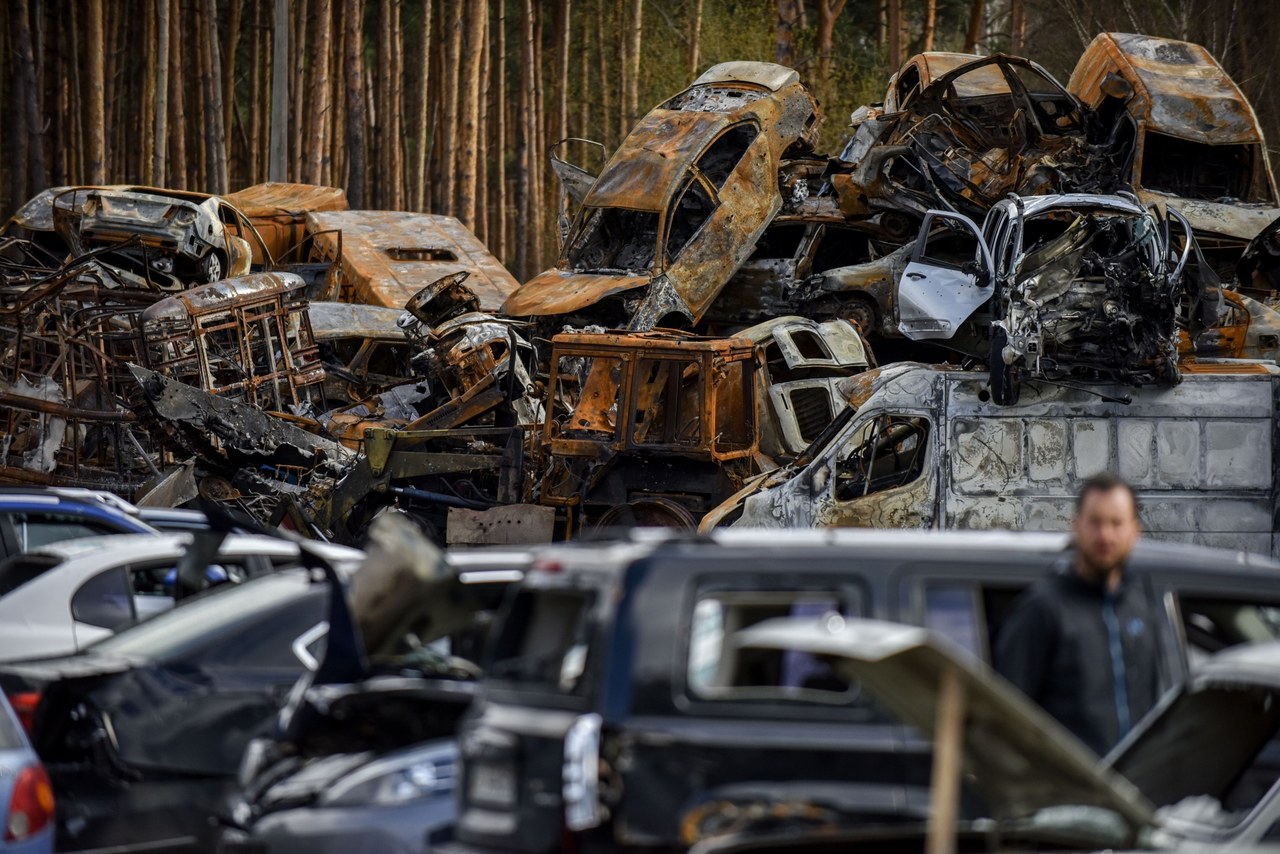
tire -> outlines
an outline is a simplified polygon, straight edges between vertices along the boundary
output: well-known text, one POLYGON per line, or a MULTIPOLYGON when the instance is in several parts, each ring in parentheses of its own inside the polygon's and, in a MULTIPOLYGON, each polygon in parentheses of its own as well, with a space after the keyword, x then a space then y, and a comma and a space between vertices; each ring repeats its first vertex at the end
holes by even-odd
POLYGON ((1014 369, 1004 361, 1003 350, 1008 342, 1007 332, 1003 328, 992 326, 990 338, 989 365, 989 383, 992 400, 998 405, 1007 406, 1016 404, 1019 396, 1019 386, 1014 369))
POLYGON ((875 336, 879 334, 879 314, 875 306, 871 301, 860 298, 852 298, 841 306, 838 313, 842 319, 855 323, 864 336, 875 336))
POLYGON ((219 282, 227 274, 228 268, 220 252, 212 249, 199 263, 201 274, 207 283, 219 282))

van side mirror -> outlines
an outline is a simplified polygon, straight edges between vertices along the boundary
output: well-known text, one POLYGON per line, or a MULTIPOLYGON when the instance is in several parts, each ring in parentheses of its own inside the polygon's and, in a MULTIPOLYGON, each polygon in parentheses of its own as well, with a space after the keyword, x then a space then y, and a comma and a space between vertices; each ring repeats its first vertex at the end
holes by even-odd
POLYGON ((1108 72, 1100 83, 1099 88, 1103 95, 1126 102, 1136 94, 1132 83, 1114 72, 1108 72))

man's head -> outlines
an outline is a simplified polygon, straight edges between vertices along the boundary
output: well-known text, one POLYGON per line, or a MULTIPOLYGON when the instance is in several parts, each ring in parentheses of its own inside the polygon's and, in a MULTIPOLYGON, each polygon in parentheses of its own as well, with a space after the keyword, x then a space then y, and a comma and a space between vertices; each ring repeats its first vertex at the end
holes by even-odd
POLYGON ((1141 531, 1136 494, 1127 483, 1111 474, 1102 474, 1088 480, 1079 491, 1073 528, 1080 561, 1079 570, 1090 580, 1101 583, 1122 568, 1137 542, 1141 531))

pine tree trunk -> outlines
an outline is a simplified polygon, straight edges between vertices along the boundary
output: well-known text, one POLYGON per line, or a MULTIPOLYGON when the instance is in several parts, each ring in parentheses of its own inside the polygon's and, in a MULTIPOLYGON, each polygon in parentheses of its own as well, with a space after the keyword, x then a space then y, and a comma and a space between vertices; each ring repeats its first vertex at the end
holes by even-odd
POLYGON ((365 114, 362 82, 363 10, 364 0, 345 0, 345 93, 347 153, 347 175, 346 184, 349 203, 353 209, 365 208, 365 114))
POLYGON ((392 66, 390 75, 391 87, 389 94, 389 104, 391 108, 389 171, 393 185, 392 194, 392 210, 405 210, 405 197, 406 183, 405 176, 403 98, 404 63, 403 56, 403 38, 400 23, 400 2, 392 2, 390 10, 390 30, 392 66))
POLYGON ((613 138, 611 124, 613 115, 612 96, 612 79, 608 69, 608 53, 606 49, 604 8, 605 0, 597 0, 596 17, 596 46, 599 69, 599 83, 601 106, 601 124, 600 141, 605 146, 606 154, 611 150, 613 138))
POLYGON ((208 192, 215 194, 227 193, 228 188, 227 161, 227 137, 223 122, 223 103, 221 82, 221 67, 217 28, 216 0, 204 0, 201 11, 207 38, 203 40, 205 61, 204 78, 206 104, 207 150, 208 192))
POLYGON ((1025 49, 1026 13, 1025 0, 1011 0, 1010 7, 1010 19, 1011 53, 1018 55, 1022 55, 1025 49))
POLYGON ((477 160, 475 232, 482 243, 488 244, 490 197, 489 175, 490 149, 488 131, 489 115, 491 46, 490 41, 488 4, 486 0, 482 22, 481 44, 483 53, 480 65, 480 74, 477 125, 477 160))
POLYGON ((985 0, 973 0, 970 9, 970 15, 964 49, 964 53, 975 53, 982 35, 985 9, 985 0))
POLYGON ((418 82, 419 96, 418 107, 415 117, 415 137, 414 167, 412 171, 412 206, 415 210, 424 211, 429 207, 428 196, 427 162, 429 111, 431 104, 429 96, 433 5, 431 0, 424 0, 422 13, 421 34, 421 49, 418 67, 418 82))
POLYGON ((698 75, 700 59, 700 38, 703 10, 703 0, 694 0, 690 23, 691 31, 689 45, 689 73, 690 81, 694 80, 698 75))
MULTIPOLYGON (((166 186, 185 188, 190 186, 186 146, 185 107, 183 65, 180 55, 181 51, 170 49, 169 124, 169 147, 166 186)), ((170 0, 171 5, 170 26, 170 48, 180 43, 182 9, 180 0, 170 0)))
POLYGON ((289 135, 289 174, 291 180, 301 181, 303 173, 303 141, 306 124, 306 113, 310 103, 307 88, 305 61, 307 44, 307 23, 309 19, 309 0, 296 0, 296 7, 289 47, 289 61, 293 72, 290 77, 291 89, 288 102, 291 110, 289 125, 293 132, 289 135))
POLYGON ((139 148, 140 181, 145 185, 157 185, 153 175, 154 165, 154 134, 148 131, 154 127, 155 118, 154 114, 156 98, 156 80, 153 71, 156 67, 156 24, 158 17, 155 0, 144 0, 144 16, 141 52, 145 59, 141 66, 142 96, 138 105, 141 111, 141 144, 139 148))
POLYGON ((507 78, 506 34, 506 0, 497 0, 497 51, 496 74, 497 78, 496 97, 496 141, 497 197, 494 205, 496 216, 496 255, 505 263, 509 263, 507 218, 508 214, 508 198, 506 157, 507 149, 506 116, 508 107, 506 82, 507 78))
POLYGON ((86 3, 86 29, 85 34, 88 50, 88 94, 85 120, 88 140, 88 149, 85 180, 90 184, 104 184, 106 179, 106 155, 104 89, 104 50, 103 9, 99 2, 86 3))
POLYGON ((155 83, 155 112, 153 130, 153 152, 152 175, 157 186, 165 186, 167 179, 167 161, 166 154, 169 93, 170 11, 170 0, 156 0, 157 23, 156 28, 156 49, 154 65, 155 83))
POLYGON ((818 0, 817 42, 819 81, 824 85, 830 81, 833 62, 833 38, 835 25, 845 6, 847 0, 818 0))
POLYGON ((641 67, 641 57, 643 0, 631 0, 631 8, 626 32, 627 46, 627 95, 626 106, 628 119, 627 132, 640 117, 638 97, 641 67))
POLYGON ((481 63, 483 56, 484 21, 487 14, 487 0, 469 0, 465 47, 463 53, 462 126, 458 164, 459 180, 457 217, 470 229, 475 230, 476 216, 476 197, 481 63))
MULTIPOLYGON (((242 18, 243 0, 231 0, 227 34, 226 47, 221 52, 221 89, 223 104, 223 113, 222 117, 225 142, 226 160, 230 163, 234 146, 233 139, 235 95, 235 73, 242 18)), ((212 7, 212 14, 217 16, 217 2, 212 7)))
POLYGON ((797 0, 777 0, 777 16, 775 30, 775 62, 791 68, 794 64, 794 32, 798 15, 797 0))
POLYGON ((22 116, 19 133, 25 136, 23 146, 26 161, 18 160, 17 167, 27 175, 27 185, 21 195, 32 196, 44 189, 48 183, 44 152, 42 125, 40 121, 30 19, 30 8, 27 0, 16 0, 12 11, 15 25, 13 33, 17 57, 18 77, 13 83, 22 102, 22 116))
POLYGON ((265 22, 263 16, 265 5, 264 0, 257 0, 254 5, 254 10, 249 43, 250 68, 249 69, 247 129, 248 136, 245 166, 247 173, 247 184, 255 184, 260 182, 262 118, 265 114, 262 99, 262 91, 264 87, 262 52, 265 22))
POLYGON ((922 35, 922 51, 927 52, 934 50, 934 45, 936 25, 937 0, 925 0, 926 5, 923 32, 922 35))
POLYGON ((903 63, 902 48, 902 27, 901 0, 888 0, 888 61, 891 71, 896 72, 903 63))
POLYGON ((517 203, 519 211, 517 246, 517 258, 518 276, 523 280, 530 277, 530 252, 534 202, 532 190, 532 156, 533 137, 536 132, 536 120, 533 114, 536 80, 534 72, 534 37, 533 20, 534 10, 532 0, 523 0, 521 20, 521 81, 519 115, 524 119, 524 126, 517 143, 518 149, 517 203))
POLYGON ((445 102, 442 129, 442 165, 440 177, 442 181, 445 212, 456 216, 458 212, 457 197, 457 184, 459 129, 459 117, 458 113, 461 59, 460 52, 463 10, 463 0, 453 0, 451 5, 442 1, 446 11, 448 26, 443 77, 445 102))
POLYGON ((310 105, 304 137, 309 143, 305 146, 303 179, 305 183, 319 184, 323 182, 323 174, 329 158, 329 151, 324 147, 325 125, 328 120, 330 87, 329 70, 330 40, 330 24, 332 17, 331 0, 312 0, 311 12, 314 16, 315 27, 309 48, 311 72, 306 98, 310 105))
POLYGON ((552 143, 568 138, 568 126, 570 66, 570 52, 572 0, 557 0, 557 18, 558 30, 557 35, 558 79, 556 88, 558 92, 557 127, 556 136, 552 143))

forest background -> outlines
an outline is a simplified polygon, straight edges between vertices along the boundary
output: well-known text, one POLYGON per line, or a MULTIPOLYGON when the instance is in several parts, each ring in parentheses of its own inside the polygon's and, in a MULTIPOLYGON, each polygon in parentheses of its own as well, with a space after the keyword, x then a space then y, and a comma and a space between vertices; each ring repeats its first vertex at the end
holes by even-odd
POLYGON ((882 99, 889 75, 912 54, 928 49, 1027 55, 1065 81, 1085 45, 1098 31, 1138 32, 1201 42, 1223 63, 1255 105, 1274 154, 1280 134, 1276 47, 1280 42, 1280 4, 1270 0, 546 0, 0 0, 0 146, 0 218, 47 186, 111 183, 140 184, 222 193, 268 179, 274 49, 277 32, 287 32, 287 134, 282 141, 287 180, 343 186, 352 208, 402 209, 457 215, 523 281, 555 256, 556 186, 545 155, 550 144, 568 136, 598 140, 610 153, 638 118, 712 65, 729 60, 771 60, 796 68, 824 106, 823 150, 839 152, 853 108, 882 99))

